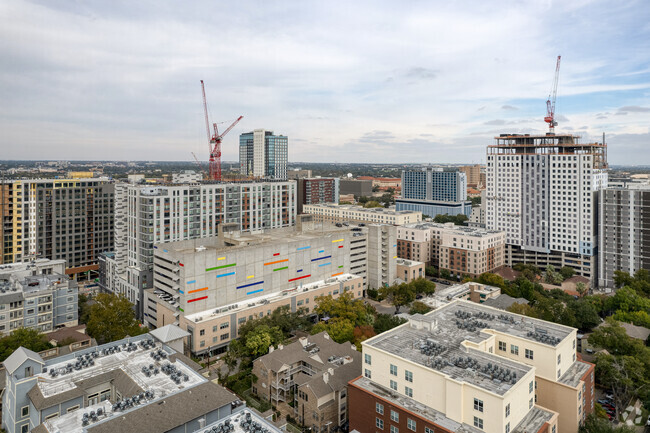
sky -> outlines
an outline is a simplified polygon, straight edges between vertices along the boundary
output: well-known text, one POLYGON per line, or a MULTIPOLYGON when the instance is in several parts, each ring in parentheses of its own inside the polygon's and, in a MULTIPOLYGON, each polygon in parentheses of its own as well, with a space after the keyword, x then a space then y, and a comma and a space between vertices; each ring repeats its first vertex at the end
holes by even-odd
POLYGON ((223 130, 240 115, 245 116, 223 140, 223 161, 238 160, 238 135, 261 127, 289 137, 289 162, 484 163, 486 148, 501 133, 545 133, 546 100, 552 87, 557 56, 562 55, 556 106, 557 132, 577 134, 585 141, 601 141, 605 132, 610 164, 650 164, 650 6, 647 0, 425 1, 216 1, 12 0, 0 4, 0 159, 111 160, 193 160, 192 153, 207 161, 208 151, 200 82, 205 81, 210 120, 223 130))

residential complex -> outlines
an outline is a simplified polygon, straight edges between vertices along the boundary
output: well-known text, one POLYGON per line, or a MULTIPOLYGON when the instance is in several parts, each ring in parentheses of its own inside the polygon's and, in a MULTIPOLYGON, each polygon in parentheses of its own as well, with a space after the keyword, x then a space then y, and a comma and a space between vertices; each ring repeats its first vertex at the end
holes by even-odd
POLYGON ((350 428, 359 431, 472 432, 501 433, 508 432, 576 433, 580 424, 594 409, 594 366, 576 358, 576 329, 506 312, 468 301, 456 300, 425 315, 415 315, 405 324, 362 342, 363 360, 363 376, 351 382, 348 391, 350 406, 350 428))
POLYGON ((643 269, 650 270, 650 184, 630 184, 626 187, 600 189, 599 218, 599 237, 598 286, 605 288, 615 288, 614 279, 615 271, 619 270, 633 274, 637 271, 643 269))
POLYGON ((425 264, 426 263, 399 258, 396 261, 396 277, 405 282, 409 283, 417 279, 425 277, 425 264))
POLYGON ((372 180, 340 179, 340 195, 346 195, 351 194, 357 197, 364 196, 371 196, 373 191, 372 190, 373 184, 372 180))
POLYGON ((264 400, 269 401, 283 414, 295 418, 299 424, 310 427, 312 432, 330 433, 338 431, 339 426, 344 425, 348 419, 347 383, 361 375, 361 353, 350 343, 335 343, 325 331, 315 335, 301 338, 287 346, 280 346, 274 350, 272 346, 269 353, 255 360, 253 366, 253 373, 258 379, 252 388, 253 394, 264 400))
POLYGON ((497 230, 490 230, 474 227, 457 226, 452 223, 443 224, 426 222, 417 224, 408 224, 397 228, 397 253, 400 258, 419 261, 450 271, 454 275, 476 277, 485 272, 491 272, 505 265, 505 233, 497 230))
POLYGON ((422 220, 422 213, 418 211, 397 211, 393 208, 385 208, 381 207, 371 208, 365 208, 361 206, 332 204, 303 205, 303 213, 313 215, 315 221, 319 221, 335 223, 353 222, 401 225, 418 222, 422 220))
POLYGON ((215 236, 220 225, 230 225, 245 232, 253 232, 296 225, 296 183, 287 181, 229 183, 205 182, 192 184, 167 184, 137 185, 122 183, 115 185, 116 202, 115 225, 115 250, 103 256, 101 262, 102 268, 100 278, 102 289, 125 295, 135 305, 139 318, 143 315, 144 290, 153 286, 154 244, 215 236))
POLYGON ((149 334, 145 334, 76 352, 45 361, 37 354, 21 347, 4 361, 6 386, 3 396, 2 427, 9 433, 92 433, 115 432, 162 432, 173 431, 194 432, 229 416, 238 405, 237 397, 195 372, 196 364, 149 334))
POLYGON ((240 134, 240 141, 239 156, 240 172, 242 175, 256 178, 264 178, 286 180, 287 176, 288 146, 288 137, 281 135, 274 135, 273 131, 269 131, 262 129, 257 129, 251 132, 240 134))
POLYGON ((41 179, 4 181, 0 183, 0 215, 2 215, 2 254, 0 254, 0 263, 9 263, 25 261, 34 257, 65 260, 68 267, 65 272, 75 278, 87 278, 98 270, 98 257, 100 252, 113 249, 114 185, 106 178, 76 178, 74 179, 41 179))
POLYGON ((467 181, 467 186, 481 189, 485 187, 486 177, 485 166, 478 164, 463 166, 458 168, 459 171, 465 173, 467 181))
POLYGON ((297 214, 303 214, 303 205, 334 203, 339 204, 339 178, 303 178, 297 180, 298 202, 297 214))
POLYGON ((70 279, 65 273, 65 260, 36 259, 30 262, 0 265, 0 336, 6 335, 19 328, 32 328, 46 333, 65 326, 75 326, 78 322, 78 289, 76 281, 70 279))
POLYGON ((403 210, 418 211, 431 217, 441 214, 455 215, 462 214, 469 216, 471 212, 471 201, 467 201, 467 182, 465 173, 457 171, 444 171, 429 168, 422 170, 406 170, 402 172, 402 197, 396 200, 396 210, 403 210))
POLYGON ((578 136, 564 134, 531 136, 531 135, 503 134, 496 138, 496 144, 488 146, 487 157, 487 202, 486 225, 487 229, 502 230, 506 232, 506 261, 509 266, 519 262, 530 263, 542 268, 550 264, 558 268, 565 266, 573 267, 578 274, 594 280, 596 276, 598 191, 607 187, 606 145, 599 143, 581 144, 578 136))

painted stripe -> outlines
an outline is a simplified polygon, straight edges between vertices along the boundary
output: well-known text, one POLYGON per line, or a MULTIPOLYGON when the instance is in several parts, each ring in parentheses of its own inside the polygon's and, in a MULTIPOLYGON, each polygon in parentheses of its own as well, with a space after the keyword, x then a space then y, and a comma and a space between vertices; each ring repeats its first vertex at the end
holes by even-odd
POLYGON ((277 271, 288 269, 288 266, 284 266, 286 267, 282 267, 273 269, 274 272, 277 271))
POLYGON ((397 244, 394 244, 393 247, 397 247, 397 244))
POLYGON ((154 249, 158 249, 158 246, 154 245, 154 249))
POLYGON ((183 263, 179 263, 179 266, 184 267, 184 264, 183 263))
POLYGON ((279 253, 274 253, 273 256, 277 256, 281 254, 279 253))
POLYGON ((196 283, 196 280, 190 280, 192 281, 187 281, 187 284, 192 284, 196 283))
POLYGON ((290 260, 288 259, 283 259, 279 260, 270 262, 264 263, 264 266, 276 264, 280 263, 287 262, 290 260))
POLYGON ((344 241, 344 239, 336 239, 338 240, 333 240, 332 243, 335 243, 344 241))
POLYGON ((203 297, 192 299, 187 301, 187 303, 195 302, 196 301, 203 300, 208 298, 208 296, 203 296, 203 297))
POLYGON ((163 249, 163 252, 167 253, 169 251, 167 249, 163 249))
POLYGON ((186 292, 189 294, 203 291, 208 290, 208 287, 206 287, 202 288, 193 290, 186 292))
POLYGON ((343 265, 339 265, 338 268, 343 268, 343 265))
POLYGON ((326 263, 318 265, 318 267, 325 267, 323 266, 331 265, 331 262, 327 262, 329 263, 326 263))
POLYGON ((298 251, 309 249, 312 247, 310 246, 305 246, 307 247, 303 247, 297 248, 297 252, 298 251))
POLYGON ((324 253, 324 250, 319 250, 318 253, 324 253))
POLYGON ((184 291, 180 290, 178 291, 182 294, 186 293, 184 291))
POLYGON ((250 295, 256 293, 262 292, 264 290, 262 289, 257 289, 259 290, 249 291, 251 292, 246 292, 246 295, 250 295))
POLYGON ((261 284, 263 284, 263 281, 259 281, 259 282, 252 283, 239 286, 236 287, 236 289, 239 289, 244 288, 261 284))
POLYGON ((249 279, 254 278, 254 275, 249 275, 251 276, 247 276, 246 279, 249 279))
POLYGON ((303 276, 294 278, 292 279, 287 280, 290 282, 306 278, 311 277, 311 274, 310 274, 303 276))
POLYGON ((226 259, 225 255, 224 257, 220 257, 216 260, 219 260, 217 261, 224 260, 226 259))
POLYGON ((330 256, 325 256, 310 260, 312 261, 312 262, 325 259, 330 258, 331 258, 331 254, 330 256))
POLYGON ((302 270, 304 269, 301 269, 297 270, 297 273, 304 271, 302 270))
POLYGON ((345 246, 342 245, 340 246, 338 246, 338 248, 342 248, 345 246))
POLYGON ((183 312, 184 312, 184 309, 179 307, 179 310, 183 312))
POLYGON ((344 272, 340 272, 338 273, 332 274, 332 277, 336 276, 344 274, 342 273, 344 272))
POLYGON ((220 269, 236 266, 236 263, 232 263, 232 264, 223 265, 209 268, 206 268, 206 272, 207 272, 220 269))
POLYGON ((393 259, 396 259, 397 257, 398 256, 393 256, 393 259))
POLYGON ((219 278, 228 276, 235 275, 235 271, 227 273, 225 273, 217 275, 216 278, 219 278))

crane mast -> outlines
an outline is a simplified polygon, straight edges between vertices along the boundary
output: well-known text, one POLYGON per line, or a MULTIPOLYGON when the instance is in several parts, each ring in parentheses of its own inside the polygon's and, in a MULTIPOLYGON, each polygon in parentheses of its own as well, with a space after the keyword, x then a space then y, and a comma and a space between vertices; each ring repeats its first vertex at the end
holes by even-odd
POLYGON ((545 122, 549 124, 549 133, 554 134, 554 127, 558 125, 555 119, 555 108, 559 75, 561 56, 558 56, 557 59, 554 80, 552 87, 547 100, 547 114, 545 118, 544 117, 545 122))

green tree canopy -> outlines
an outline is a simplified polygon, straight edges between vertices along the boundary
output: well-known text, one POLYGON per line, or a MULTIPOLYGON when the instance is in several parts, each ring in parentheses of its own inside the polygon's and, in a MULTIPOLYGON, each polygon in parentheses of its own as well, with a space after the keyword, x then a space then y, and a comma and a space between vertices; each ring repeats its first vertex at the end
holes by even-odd
POLYGON ((416 301, 411 304, 411 307, 409 311, 409 314, 425 314, 431 311, 433 309, 426 304, 420 301, 416 301))
POLYGON ((578 433, 635 433, 635 429, 622 424, 620 426, 616 427, 606 419, 600 418, 593 414, 589 414, 586 418, 583 424, 580 425, 578 433))
POLYGON ((257 326, 245 336, 244 345, 252 356, 256 357, 268 353, 270 346, 278 346, 284 339, 284 335, 278 326, 271 327, 265 324, 257 326))
POLYGON ((402 306, 410 304, 415 298, 416 294, 414 289, 412 285, 405 283, 400 284, 387 287, 380 289, 380 293, 396 308, 396 314, 402 306))
POLYGON ((121 339, 127 336, 134 336, 147 332, 146 327, 141 327, 139 323, 135 318, 134 310, 132 305, 126 297, 112 294, 101 293, 96 296, 95 302, 90 308, 87 330, 88 334, 95 339, 101 344, 121 339))
POLYGON ((346 318, 337 317, 329 320, 328 323, 322 322, 317 323, 312 329, 312 336, 323 331, 327 331, 331 338, 338 343, 349 342, 354 342, 354 331, 355 327, 352 321, 346 318))
POLYGON ((601 384, 611 389, 617 409, 617 417, 619 408, 625 407, 632 397, 638 396, 640 392, 649 385, 650 372, 646 370, 646 366, 638 359, 632 356, 615 356, 601 353, 596 356, 596 371, 597 381, 601 384))
POLYGON ((374 331, 378 334, 382 333, 407 322, 407 320, 390 314, 378 314, 375 319, 373 325, 374 331))
POLYGON ((35 352, 39 352, 51 348, 51 344, 45 340, 45 336, 34 329, 30 328, 18 328, 8 335, 0 339, 0 362, 2 362, 21 346, 35 352))
POLYGON ((559 272, 560 274, 565 280, 574 276, 575 272, 576 271, 572 268, 567 266, 563 266, 560 270, 559 272))
POLYGON ((435 294, 436 284, 431 281, 424 278, 419 278, 414 280, 410 283, 412 286, 416 294, 430 295, 435 294))
POLYGON ((316 298, 317 305, 315 309, 316 313, 320 316, 328 316, 332 318, 343 318, 349 320, 355 326, 367 325, 372 323, 374 310, 371 306, 365 305, 363 301, 359 299, 354 299, 350 292, 345 292, 336 298, 329 295, 316 298))

